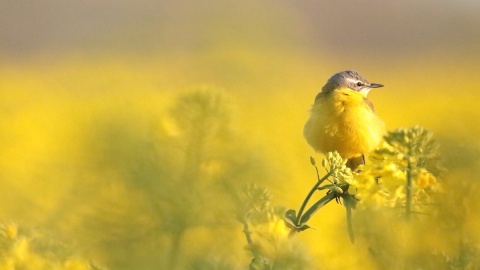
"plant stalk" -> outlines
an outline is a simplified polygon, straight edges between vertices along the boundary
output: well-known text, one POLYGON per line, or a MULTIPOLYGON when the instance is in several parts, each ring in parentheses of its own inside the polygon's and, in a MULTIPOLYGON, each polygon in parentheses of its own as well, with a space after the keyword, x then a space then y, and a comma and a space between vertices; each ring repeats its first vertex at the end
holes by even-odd
POLYGON ((412 165, 410 161, 411 160, 407 160, 407 174, 406 197, 406 219, 407 221, 410 220, 411 215, 412 211, 413 200, 412 189, 412 165))
MULTIPOLYGON (((310 191, 304 200, 302 204, 296 217, 295 224, 295 225, 299 225, 298 223, 300 222, 303 212, 311 197, 318 188, 326 179, 332 175, 332 171, 330 171, 324 176, 320 179, 319 177, 317 182, 310 191)), ((316 166, 315 167, 317 170, 317 176, 318 174, 318 170, 316 166)))

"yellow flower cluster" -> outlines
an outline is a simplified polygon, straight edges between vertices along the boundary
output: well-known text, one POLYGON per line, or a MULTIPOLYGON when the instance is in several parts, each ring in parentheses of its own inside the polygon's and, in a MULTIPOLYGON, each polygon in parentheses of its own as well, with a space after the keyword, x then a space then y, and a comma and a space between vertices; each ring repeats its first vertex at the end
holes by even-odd
POLYGON ((433 189, 438 188, 437 181, 436 177, 431 174, 430 172, 423 168, 421 168, 418 173, 418 176, 415 181, 416 186, 420 189, 424 190, 428 188, 429 188, 433 189))
MULTIPOLYGON (((407 169, 404 164, 404 159, 400 159, 398 156, 394 156, 377 152, 371 156, 367 164, 361 166, 359 172, 354 174, 352 183, 350 184, 349 193, 354 194, 360 201, 360 205, 371 208, 404 206, 406 197, 407 169)), ((439 191, 439 184, 435 176, 425 168, 414 168, 409 172, 412 179, 413 202, 417 204, 430 203, 431 199, 430 193, 439 191)))
POLYGON ((349 189, 349 193, 355 194, 355 197, 359 199, 361 204, 368 207, 376 207, 385 206, 394 207, 397 203, 405 197, 405 188, 406 174, 398 168, 397 164, 390 159, 372 159, 372 162, 367 162, 367 165, 361 165, 359 172, 354 175, 354 180, 349 189))
POLYGON ((360 204, 369 207, 379 207, 383 206, 392 207, 400 206, 401 207, 408 205, 407 209, 416 208, 421 205, 426 205, 432 202, 431 194, 439 190, 439 184, 435 176, 427 169, 427 165, 435 161, 438 155, 438 146, 432 138, 433 136, 431 132, 419 126, 410 128, 402 128, 391 131, 385 136, 383 144, 371 154, 369 160, 366 165, 361 166, 359 172, 355 174, 353 182, 350 186, 349 193, 353 193, 360 200, 360 204))

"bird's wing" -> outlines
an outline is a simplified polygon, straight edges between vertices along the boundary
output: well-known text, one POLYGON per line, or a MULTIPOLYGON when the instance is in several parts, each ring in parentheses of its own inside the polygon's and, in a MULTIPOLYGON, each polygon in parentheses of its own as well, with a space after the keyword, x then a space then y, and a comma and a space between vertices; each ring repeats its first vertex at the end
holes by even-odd
POLYGON ((375 112, 374 106, 373 104, 369 99, 365 98, 363 100, 366 105, 373 111, 371 112, 375 112))
POLYGON ((317 101, 318 100, 324 96, 325 96, 325 93, 323 92, 319 92, 316 96, 314 102, 315 104, 317 101))

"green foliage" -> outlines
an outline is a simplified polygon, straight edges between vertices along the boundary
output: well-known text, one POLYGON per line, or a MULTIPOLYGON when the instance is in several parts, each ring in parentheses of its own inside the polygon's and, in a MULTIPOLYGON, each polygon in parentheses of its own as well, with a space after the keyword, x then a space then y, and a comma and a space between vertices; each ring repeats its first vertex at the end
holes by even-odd
POLYGON ((353 232, 351 228, 351 209, 355 207, 356 200, 352 195, 348 194, 348 189, 353 178, 352 171, 346 165, 347 160, 343 159, 337 152, 329 152, 322 161, 322 167, 325 169, 326 173, 321 179, 314 157, 310 157, 310 163, 315 167, 317 174, 317 181, 305 198, 297 214, 295 210, 291 209, 285 212, 285 216, 284 216, 287 227, 291 229, 290 236, 296 235, 294 234, 310 228, 310 226, 306 224, 315 213, 328 203, 334 199, 339 203, 340 202, 339 197, 344 199, 347 213, 348 229, 350 238, 353 243, 354 239, 353 232), (320 199, 311 206, 308 210, 304 211, 310 199, 315 192, 328 189, 328 192, 320 199), (331 183, 321 186, 325 180, 331 183))
MULTIPOLYGON (((170 270, 177 267, 182 253, 182 248, 186 233, 194 228, 227 226, 230 222, 221 218, 232 216, 232 210, 239 206, 237 190, 248 180, 243 176, 260 172, 248 162, 251 158, 249 153, 240 148, 236 142, 238 138, 231 129, 231 109, 228 101, 222 92, 208 87, 201 87, 178 98, 170 111, 176 133, 159 150, 161 156, 165 148, 171 146, 179 146, 170 150, 179 157, 176 166, 171 166, 168 174, 170 178, 167 183, 159 179, 151 179, 157 188, 142 190, 147 193, 154 192, 150 197, 159 218, 159 224, 170 239, 170 247, 167 266, 170 270), (175 167, 179 171, 171 171, 175 167), (221 201, 222 205, 217 204, 221 201)), ((250 219, 254 216, 259 217, 268 209, 268 195, 256 189, 251 189, 247 193, 252 204, 246 207, 244 215, 250 219)))
POLYGON ((385 146, 375 151, 376 154, 381 155, 387 155, 393 158, 397 159, 398 163, 405 166, 409 163, 412 168, 425 168, 433 162, 437 161, 439 156, 439 149, 438 145, 433 138, 433 133, 419 126, 416 126, 411 128, 402 128, 391 131, 384 137, 386 144, 385 146))
MULTIPOLYGON (((260 183, 269 179, 267 166, 261 154, 253 152, 253 148, 248 146, 244 139, 231 128, 233 120, 231 106, 223 92, 214 88, 202 86, 180 95, 165 113, 154 115, 140 115, 133 111, 126 114, 118 113, 93 118, 84 129, 85 161, 71 168, 76 181, 74 186, 66 191, 62 202, 69 207, 61 207, 48 216, 48 223, 55 224, 57 230, 78 240, 80 246, 93 250, 89 255, 96 256, 99 249, 106 264, 115 269, 180 269, 205 265, 237 265, 231 254, 224 254, 225 246, 232 248, 236 242, 227 239, 235 239, 235 217, 237 209, 244 208, 240 195, 245 184, 256 178, 260 183), (198 250, 208 250, 212 253, 200 256, 198 250)), ((253 211, 251 216, 264 214, 253 211)), ((262 194, 250 194, 255 197, 262 194)))
MULTIPOLYGON (((400 167, 406 174, 406 216, 408 220, 411 214, 413 205, 414 179, 420 178, 419 174, 430 174, 426 169, 427 164, 438 157, 438 146, 432 138, 433 134, 421 127, 417 126, 409 129, 398 129, 385 136, 385 140, 388 145, 387 147, 377 150, 377 154, 385 154, 395 157, 404 168, 400 167)), ((426 183, 421 183, 417 182, 422 189, 424 184, 431 185, 431 181, 429 178, 426 183)))
MULTIPOLYGON (((378 268, 390 268, 394 265, 393 269, 417 268, 432 269, 469 269, 476 264, 476 256, 471 254, 479 254, 477 249, 460 235, 456 235, 451 228, 452 215, 447 216, 449 206, 457 200, 448 197, 461 195, 455 189, 445 189, 447 182, 438 180, 439 176, 430 171, 437 171, 439 155, 438 146, 434 140, 431 132, 419 126, 407 129, 403 128, 389 132, 385 138, 385 144, 374 152, 370 158, 370 162, 361 168, 362 172, 356 175, 353 183, 362 207, 356 212, 357 226, 357 232, 368 244, 369 251, 378 268), (430 239, 424 242, 417 239, 430 239)), ((463 208, 458 204, 453 212, 463 208)), ((477 185, 471 183, 469 190, 477 185)))

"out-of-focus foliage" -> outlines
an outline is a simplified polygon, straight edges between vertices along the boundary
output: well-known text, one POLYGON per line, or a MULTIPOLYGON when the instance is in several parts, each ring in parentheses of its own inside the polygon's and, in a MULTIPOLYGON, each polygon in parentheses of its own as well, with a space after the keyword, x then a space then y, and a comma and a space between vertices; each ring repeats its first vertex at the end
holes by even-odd
POLYGON ((35 229, 20 227, 16 224, 12 222, 0 224, 0 269, 51 270, 78 270, 103 269, 84 259, 78 257, 78 255, 72 254, 72 249, 65 244, 60 242, 54 237, 50 236, 35 229))
POLYGON ((438 157, 438 146, 432 138, 432 133, 419 126, 408 129, 398 129, 390 132, 385 138, 384 146, 375 150, 372 154, 368 163, 360 169, 362 172, 358 174, 353 185, 351 187, 356 196, 362 202, 359 204, 371 207, 387 206, 394 207, 405 207, 414 203, 417 211, 421 212, 420 208, 425 205, 430 205, 433 203, 432 192, 438 192, 440 188, 437 178, 428 169, 438 167, 433 163, 438 157))
MULTIPOLYGON (((456 230, 462 230, 464 224, 455 222, 453 228, 451 220, 444 215, 451 211, 446 206, 455 202, 449 198, 457 192, 443 187, 447 183, 432 172, 439 173, 437 161, 439 157, 438 146, 432 138, 433 134, 421 127, 416 126, 409 129, 398 129, 390 132, 385 138, 384 146, 376 150, 371 157, 370 162, 362 167, 351 187, 357 191, 356 197, 360 199, 359 205, 363 206, 357 211, 360 234, 366 242, 369 250, 378 268, 403 269, 408 268, 445 269, 473 269, 478 262, 479 248, 469 240, 465 239, 465 235, 458 235, 456 230)), ((476 189, 476 184, 472 183, 471 188, 476 189)))
POLYGON ((308 251, 301 242, 288 238, 288 229, 283 217, 285 211, 283 207, 274 207, 270 206, 270 202, 271 196, 267 189, 259 187, 255 185, 248 185, 245 191, 244 198, 245 207, 240 213, 239 220, 243 225, 248 249, 252 255, 252 259, 248 269, 254 270, 267 269, 309 269, 313 267, 308 251))

